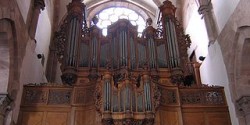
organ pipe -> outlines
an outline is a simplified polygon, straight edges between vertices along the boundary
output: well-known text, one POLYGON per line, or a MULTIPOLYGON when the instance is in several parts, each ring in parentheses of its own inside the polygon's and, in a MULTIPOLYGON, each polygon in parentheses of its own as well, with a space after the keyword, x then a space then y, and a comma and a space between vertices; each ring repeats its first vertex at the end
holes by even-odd
POLYGON ((62 75, 61 77, 63 82, 71 85, 75 83, 77 75, 76 76, 77 71, 76 71, 78 59, 78 47, 80 43, 82 26, 83 24, 83 18, 85 6, 81 1, 76 0, 72 0, 72 2, 67 6, 68 8, 68 14, 67 19, 66 17, 68 24, 67 22, 68 31, 66 35, 66 44, 65 48, 64 61, 62 67, 62 75))
POLYGON ((155 29, 151 26, 152 24, 152 20, 150 17, 148 20, 147 18, 147 23, 148 27, 144 30, 143 35, 144 39, 145 37, 147 41, 148 57, 149 67, 153 69, 156 69, 156 50, 155 43, 156 29, 155 29))
POLYGON ((161 32, 166 45, 167 52, 166 53, 168 62, 168 66, 171 72, 171 80, 172 82, 177 84, 181 84, 184 82, 183 80, 187 72, 186 66, 183 64, 187 63, 187 49, 190 45, 190 41, 188 36, 186 35, 181 31, 182 29, 175 17, 175 13, 176 9, 170 1, 164 1, 162 6, 158 7, 160 8, 160 19, 159 21, 162 26, 160 27, 162 28, 161 32))
POLYGON ((96 68, 97 67, 97 63, 98 59, 97 61, 98 56, 97 58, 98 53, 97 49, 98 51, 98 42, 96 37, 95 36, 92 40, 91 44, 92 56, 91 63, 92 61, 91 66, 91 67, 96 68))
POLYGON ((111 77, 110 73, 106 73, 104 76, 104 80, 102 81, 104 81, 103 86, 103 92, 104 98, 103 96, 104 106, 104 111, 111 111, 111 92, 112 94, 111 87, 111 77))

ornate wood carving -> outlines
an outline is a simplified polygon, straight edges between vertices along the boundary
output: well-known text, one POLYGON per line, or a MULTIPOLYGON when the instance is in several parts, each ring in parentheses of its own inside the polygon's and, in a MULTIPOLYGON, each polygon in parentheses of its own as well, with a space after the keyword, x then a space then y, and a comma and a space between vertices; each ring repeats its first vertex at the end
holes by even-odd
POLYGON ((178 104, 177 89, 163 89, 165 88, 161 89, 161 93, 162 95, 161 100, 160 100, 162 105, 177 105, 178 104))
POLYGON ((50 90, 49 93, 48 104, 51 105, 67 105, 71 104, 72 92, 72 90, 50 90))
POLYGON ((180 89, 180 99, 182 104, 185 105, 191 105, 196 106, 194 105, 209 106, 209 105, 212 106, 218 105, 225 106, 226 104, 225 97, 224 93, 223 88, 213 87, 201 88, 197 87, 199 88, 190 88, 180 89))
POLYGON ((47 103, 48 95, 48 91, 41 89, 30 89, 26 88, 24 91, 24 94, 23 103, 28 105, 29 104, 45 104, 47 103))
MULTIPOLYGON (((81 13, 84 7, 80 0, 74 0, 68 7, 69 14, 62 24, 61 28, 55 35, 58 57, 62 64, 61 68, 63 73, 62 78, 64 82, 71 85, 54 86, 47 84, 42 84, 38 86, 25 86, 23 98, 23 106, 36 108, 42 106, 41 110, 46 112, 55 108, 65 111, 65 110, 76 113, 70 116, 72 122, 76 124, 131 125, 162 125, 169 124, 180 125, 183 121, 188 124, 193 124, 193 120, 186 120, 193 116, 200 116, 200 113, 205 114, 221 112, 228 114, 223 87, 209 86, 203 85, 197 82, 201 78, 196 76, 196 81, 191 81, 197 84, 186 84, 185 81, 189 76, 195 75, 192 71, 198 70, 197 66, 195 70, 188 64, 187 49, 191 42, 189 36, 184 34, 182 27, 175 17, 175 8, 170 1, 165 1, 163 6, 160 7, 160 15, 157 30, 151 26, 152 20, 147 19, 147 27, 144 31, 142 37, 137 36, 136 26, 131 25, 129 21, 124 19, 118 21, 108 27, 108 34, 106 37, 101 34, 101 30, 96 26, 97 22, 97 18, 93 19, 93 25, 89 28, 86 27, 84 18, 81 13), (76 29, 81 28, 77 36, 78 31, 69 34, 70 30, 76 29), (81 25, 82 22, 84 27, 73 27, 76 25, 81 25), (71 35, 76 37, 68 37, 71 35), (191 112, 195 109, 195 113, 191 112)), ((210 123, 206 119, 198 122, 201 123, 210 123)), ((239 101, 240 105, 244 107, 244 104, 239 101)))

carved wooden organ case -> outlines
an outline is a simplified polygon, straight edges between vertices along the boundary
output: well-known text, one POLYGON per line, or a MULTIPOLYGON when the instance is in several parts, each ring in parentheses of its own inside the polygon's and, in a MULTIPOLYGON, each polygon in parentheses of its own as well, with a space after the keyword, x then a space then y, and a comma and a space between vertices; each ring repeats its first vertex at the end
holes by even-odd
MULTIPOLYGON (((199 65, 196 63, 188 62, 187 49, 191 43, 188 35, 184 35, 182 27, 175 17, 175 8, 170 1, 165 1, 160 8, 159 19, 157 23, 158 27, 153 29, 151 19, 147 19, 147 26, 140 37, 138 38, 137 27, 132 25, 128 20, 122 19, 113 24, 108 27, 108 36, 103 36, 100 29, 96 25, 98 18, 93 18, 93 25, 87 29, 84 10, 85 6, 78 0, 73 0, 68 6, 68 15, 61 26, 60 30, 55 35, 55 39, 58 58, 61 63, 62 79, 64 85, 59 87, 51 85, 40 87, 45 92, 44 97, 39 97, 44 94, 33 94, 41 89, 27 86, 24 91, 23 105, 29 105, 29 101, 34 103, 31 98, 38 100, 41 98, 45 99, 42 105, 48 106, 57 104, 68 107, 71 114, 73 109, 75 113, 70 120, 69 124, 100 124, 96 118, 98 116, 91 115, 92 109, 85 113, 86 119, 93 119, 92 122, 85 122, 83 117, 78 117, 84 114, 82 109, 93 106, 96 112, 100 115, 102 124, 107 125, 174 125, 194 125, 198 121, 191 116, 202 116, 200 123, 206 122, 208 116, 203 116, 198 113, 211 111, 212 107, 214 112, 225 113, 222 122, 212 124, 217 125, 222 124, 227 125, 231 124, 224 95, 224 91, 222 87, 209 87, 201 84, 199 74, 199 65), (55 94, 62 92, 61 96, 55 94), (229 123, 225 124, 225 118, 229 123)), ((42 104, 39 101, 38 105, 42 104)))

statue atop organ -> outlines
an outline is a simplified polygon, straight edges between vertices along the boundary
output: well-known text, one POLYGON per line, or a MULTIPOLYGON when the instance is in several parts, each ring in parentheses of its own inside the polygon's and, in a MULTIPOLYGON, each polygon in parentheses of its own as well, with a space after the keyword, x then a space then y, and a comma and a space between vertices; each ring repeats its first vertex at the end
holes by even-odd
MULTIPOLYGON (((157 28, 152 27, 152 19, 147 19, 146 27, 141 36, 138 35, 137 26, 133 26, 128 19, 121 19, 107 27, 107 36, 102 35, 102 30, 96 26, 98 19, 94 16, 92 25, 88 28, 86 25, 85 5, 78 0, 74 0, 68 6, 68 14, 55 36, 58 58, 61 63, 62 79, 64 84, 60 86, 45 86, 38 88, 30 86, 26 86, 24 93, 24 99, 23 106, 35 104, 39 106, 48 106, 48 111, 50 106, 66 107, 69 110, 63 110, 71 115, 69 120, 76 125, 81 124, 91 124, 95 125, 99 124, 108 125, 169 125, 166 123, 177 125, 193 125, 196 121, 194 116, 198 116, 197 112, 202 113, 206 118, 212 108, 212 112, 219 112, 224 113, 223 119, 228 119, 228 111, 225 99, 224 91, 222 87, 211 87, 201 84, 199 73, 199 65, 194 62, 189 62, 187 54, 187 49, 190 45, 190 41, 189 36, 184 34, 181 26, 175 17, 175 8, 170 1, 166 0, 160 8, 159 19, 157 22, 157 28)), ((203 119, 201 123, 207 123, 207 119, 203 119)), ((223 122, 218 122, 218 125, 223 122)))

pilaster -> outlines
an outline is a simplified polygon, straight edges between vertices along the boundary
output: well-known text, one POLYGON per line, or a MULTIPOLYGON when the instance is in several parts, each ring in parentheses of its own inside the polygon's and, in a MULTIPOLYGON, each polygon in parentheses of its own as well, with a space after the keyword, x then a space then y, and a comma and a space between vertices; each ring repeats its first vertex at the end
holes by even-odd
POLYGON ((39 17, 41 10, 44 10, 45 5, 44 0, 34 0, 34 5, 32 17, 29 29, 29 34, 32 39, 36 38, 35 37, 37 26, 39 17))
POLYGON ((216 40, 218 36, 218 30, 216 21, 214 17, 214 15, 212 9, 213 9, 212 5, 211 0, 198 0, 199 6, 199 7, 198 11, 201 16, 202 14, 202 18, 204 19, 206 27, 208 37, 209 41, 209 45, 213 44, 216 40))

